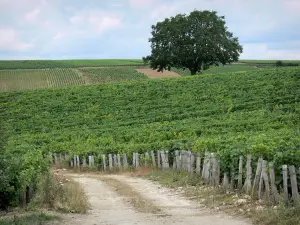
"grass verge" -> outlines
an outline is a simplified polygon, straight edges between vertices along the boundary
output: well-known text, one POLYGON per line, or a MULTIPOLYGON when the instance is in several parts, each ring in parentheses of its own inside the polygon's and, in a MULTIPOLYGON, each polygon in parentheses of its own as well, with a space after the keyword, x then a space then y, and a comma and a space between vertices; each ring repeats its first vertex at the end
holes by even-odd
POLYGON ((64 175, 58 172, 53 172, 47 174, 41 181, 40 188, 35 199, 30 206, 34 208, 39 205, 43 205, 49 209, 68 213, 68 212, 77 213, 86 213, 90 206, 86 195, 82 186, 78 183, 69 179, 64 175))
POLYGON ((23 215, 15 215, 12 217, 6 218, 8 217, 2 218, 0 216, 0 225, 40 225, 45 224, 51 221, 55 220, 59 220, 59 217, 56 216, 43 213, 38 214, 36 213, 31 213, 33 214, 23 215))
POLYGON ((201 179, 195 175, 189 175, 185 172, 163 171, 154 171, 151 173, 140 176, 155 181, 166 187, 173 188, 181 192, 186 198, 194 200, 198 202, 204 206, 216 211, 223 211, 234 216, 242 216, 251 219, 254 225, 299 225, 300 217, 300 206, 292 207, 288 207, 283 205, 275 206, 265 204, 263 201, 253 201, 249 196, 235 192, 224 191, 222 188, 214 188, 203 185, 201 179))

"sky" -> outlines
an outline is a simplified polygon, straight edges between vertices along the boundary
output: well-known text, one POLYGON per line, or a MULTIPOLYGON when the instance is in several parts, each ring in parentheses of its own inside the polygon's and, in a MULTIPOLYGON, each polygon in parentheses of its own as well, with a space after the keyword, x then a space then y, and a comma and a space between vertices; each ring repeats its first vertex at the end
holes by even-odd
POLYGON ((0 59, 80 59, 105 58, 109 59, 140 58, 150 54, 151 50, 148 40, 151 36, 151 26, 167 17, 174 16, 179 13, 188 13, 194 10, 215 10, 221 16, 225 16, 226 24, 229 30, 238 38, 244 49, 240 59, 295 59, 300 60, 300 0, 0 0, 0 59))

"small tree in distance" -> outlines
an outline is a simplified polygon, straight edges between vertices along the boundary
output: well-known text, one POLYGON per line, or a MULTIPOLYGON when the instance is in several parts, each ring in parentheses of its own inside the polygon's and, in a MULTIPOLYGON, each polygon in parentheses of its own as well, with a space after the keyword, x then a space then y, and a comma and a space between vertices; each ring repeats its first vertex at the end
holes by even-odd
POLYGON ((282 67, 283 66, 283 62, 281 60, 277 60, 279 61, 276 61, 276 67, 282 67))
POLYGON ((225 16, 218 16, 216 11, 201 11, 195 10, 188 15, 184 14, 179 14, 174 17, 166 18, 163 22, 159 22, 155 25, 152 26, 152 37, 148 40, 151 44, 151 55, 143 58, 144 63, 149 63, 151 68, 163 72, 164 68, 170 70, 172 67, 185 69, 189 69, 192 75, 209 68, 209 66, 229 63, 237 61, 243 50, 242 46, 240 45, 237 37, 233 37, 232 33, 228 31, 225 25, 225 16))

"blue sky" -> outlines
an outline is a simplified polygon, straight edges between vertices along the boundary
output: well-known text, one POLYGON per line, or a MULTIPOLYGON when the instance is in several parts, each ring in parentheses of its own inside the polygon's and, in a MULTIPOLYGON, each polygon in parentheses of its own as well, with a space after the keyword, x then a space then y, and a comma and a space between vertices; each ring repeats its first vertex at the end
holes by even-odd
POLYGON ((0 0, 0 59, 61 59, 84 58, 140 58, 149 54, 150 50, 148 39, 150 37, 151 25, 168 17, 181 13, 188 13, 193 10, 216 10, 219 15, 224 15, 229 29, 240 41, 244 48, 244 52, 241 56, 242 59, 300 59, 300 0, 109 0, 0 0))

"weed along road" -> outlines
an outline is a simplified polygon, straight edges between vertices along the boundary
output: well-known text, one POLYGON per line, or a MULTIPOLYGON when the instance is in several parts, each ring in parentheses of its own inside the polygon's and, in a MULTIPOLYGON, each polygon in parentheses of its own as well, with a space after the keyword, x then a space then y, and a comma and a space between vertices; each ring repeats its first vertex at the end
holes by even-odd
POLYGON ((106 225, 127 225, 137 224, 142 225, 171 224, 179 225, 183 224, 194 225, 247 225, 251 223, 241 219, 233 218, 227 215, 210 211, 206 209, 197 203, 186 199, 175 191, 161 186, 151 181, 137 177, 122 175, 105 175, 83 174, 67 174, 82 185, 88 197, 91 206, 88 213, 81 215, 75 214, 71 215, 67 215, 61 224, 74 225, 80 224, 91 225, 105 224, 106 225))

